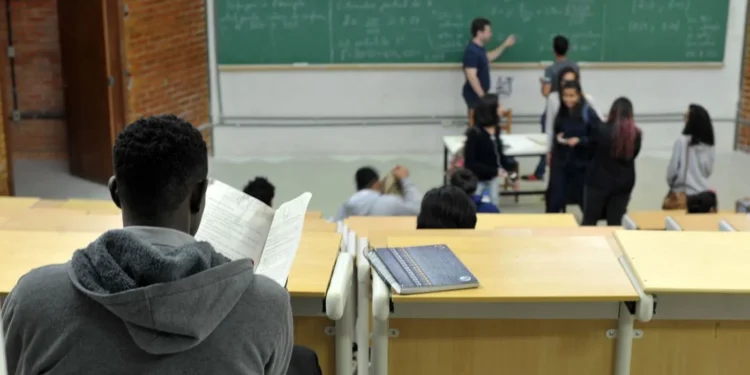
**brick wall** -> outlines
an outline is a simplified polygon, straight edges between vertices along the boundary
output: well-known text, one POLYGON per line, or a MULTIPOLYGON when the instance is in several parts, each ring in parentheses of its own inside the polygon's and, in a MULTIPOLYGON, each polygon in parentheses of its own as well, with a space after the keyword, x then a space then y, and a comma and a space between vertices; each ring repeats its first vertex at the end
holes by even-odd
MULTIPOLYGON (((8 45, 7 22, 5 14, 6 1, 10 1, 11 9, 11 21, 15 51, 15 66, 18 101, 18 109, 24 113, 58 115, 64 113, 64 99, 62 86, 60 49, 57 16, 57 0, 0 0, 0 45, 4 52, 8 45)), ((13 156, 19 158, 63 158, 67 156, 67 140, 64 120, 38 120, 7 121, 11 139, 10 146, 13 151, 13 156)), ((2 85, 6 116, 11 114, 13 101, 10 68, 7 57, 3 55, 2 85)))
MULTIPOLYGON (((129 7, 129 15, 124 21, 126 65, 132 77, 132 86, 128 96, 128 121, 150 114, 174 113, 187 119, 197 127, 208 122, 209 105, 205 8, 205 0, 122 0, 129 7)), ((6 1, 10 1, 13 36, 16 53, 15 63, 19 109, 24 112, 57 114, 64 113, 64 98, 62 84, 57 12, 57 0, 0 0, 0 48, 5 50, 8 41, 5 14, 6 1)), ((7 122, 12 140, 10 144, 15 158, 67 158, 67 134, 64 120, 23 120, 18 122, 7 122)), ((12 91, 8 58, 0 60, 2 89, 6 114, 11 114, 12 91)))
POLYGON ((205 0, 126 0, 129 10, 129 14, 125 22, 125 45, 128 68, 132 76, 132 86, 129 96, 129 121, 145 115, 168 113, 173 113, 190 121, 193 125, 198 126, 208 122, 209 100, 205 0))

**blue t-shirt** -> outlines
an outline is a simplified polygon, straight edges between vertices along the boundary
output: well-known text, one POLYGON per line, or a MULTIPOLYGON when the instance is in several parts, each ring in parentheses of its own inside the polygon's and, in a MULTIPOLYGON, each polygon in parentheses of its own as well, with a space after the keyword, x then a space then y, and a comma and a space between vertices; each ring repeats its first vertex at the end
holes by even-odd
MULTIPOLYGON (((463 61, 463 68, 473 68, 477 69, 477 77, 483 90, 487 93, 490 88, 490 71, 489 62, 485 48, 476 44, 472 41, 465 49, 463 61)), ((472 88, 467 79, 463 88, 463 96, 467 105, 472 108, 479 98, 472 88)))

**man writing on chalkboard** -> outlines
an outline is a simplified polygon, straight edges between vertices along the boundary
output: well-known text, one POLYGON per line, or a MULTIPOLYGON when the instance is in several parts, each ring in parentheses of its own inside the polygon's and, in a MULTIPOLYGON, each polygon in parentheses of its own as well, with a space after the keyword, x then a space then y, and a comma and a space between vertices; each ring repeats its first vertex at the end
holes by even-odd
POLYGON ((489 20, 482 18, 475 18, 471 24, 471 28, 472 40, 466 48, 464 53, 463 66, 466 78, 466 82, 463 88, 463 97, 469 109, 469 123, 473 125, 473 120, 471 110, 481 97, 487 93, 490 87, 490 63, 500 57, 505 49, 514 45, 515 41, 515 36, 511 35, 498 47, 490 51, 485 50, 485 45, 491 40, 492 36, 491 24, 489 20))

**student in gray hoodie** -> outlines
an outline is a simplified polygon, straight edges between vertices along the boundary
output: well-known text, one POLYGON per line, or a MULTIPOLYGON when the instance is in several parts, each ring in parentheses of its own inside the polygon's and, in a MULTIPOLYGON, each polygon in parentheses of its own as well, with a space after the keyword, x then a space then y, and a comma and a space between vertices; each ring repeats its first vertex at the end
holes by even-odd
POLYGON ((9 374, 266 374, 281 375, 286 373, 293 347, 293 333, 290 298, 284 288, 266 277, 254 274, 251 259, 232 261, 215 251, 210 244, 194 240, 204 209, 208 169, 206 145, 200 133, 190 124, 174 116, 157 116, 137 120, 119 135, 114 146, 114 177, 108 181, 112 199, 121 209, 124 229, 106 232, 86 248, 76 251, 68 263, 35 269, 21 278, 6 300, 2 312, 2 323, 6 336, 6 354, 9 374))
POLYGON ((667 181, 671 192, 685 193, 688 197, 711 190, 709 179, 712 173, 715 159, 714 140, 714 133, 711 119, 709 113, 700 105, 691 104, 685 116, 685 126, 681 136, 677 138, 674 144, 672 155, 667 170, 667 181))
POLYGON ((404 166, 396 166, 393 171, 393 175, 399 180, 402 186, 403 196, 387 194, 383 194, 380 178, 376 170, 370 167, 362 167, 355 173, 355 180, 358 191, 348 199, 339 210, 335 218, 336 221, 343 220, 350 216, 406 216, 418 214, 421 202, 421 195, 417 187, 408 178, 409 172, 404 166))

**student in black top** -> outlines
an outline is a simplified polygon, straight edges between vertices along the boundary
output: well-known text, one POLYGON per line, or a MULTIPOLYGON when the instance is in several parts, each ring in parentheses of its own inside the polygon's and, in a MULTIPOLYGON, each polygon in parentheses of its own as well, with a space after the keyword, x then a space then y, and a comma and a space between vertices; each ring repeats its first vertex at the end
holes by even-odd
POLYGON ((458 187, 447 185, 437 188, 435 188, 427 192, 422 200, 420 212, 417 218, 417 229, 475 229, 477 218, 476 208, 474 203, 468 195, 458 187))
POLYGON ((630 197, 635 184, 635 159, 638 155, 641 147, 642 133, 635 123, 632 103, 628 98, 620 97, 613 102, 607 123, 600 125, 591 141, 592 147, 592 160, 588 168, 585 185, 583 220, 581 225, 592 226, 596 225, 599 219, 605 218, 608 226, 620 226, 622 218, 625 214, 630 197))
POLYGON ((498 207, 501 179, 514 174, 517 169, 517 162, 511 158, 505 156, 503 152, 503 144, 500 136, 501 132, 499 125, 500 121, 500 115, 504 110, 499 104, 497 95, 489 94, 481 98, 476 106, 474 114, 475 126, 467 130, 464 151, 464 166, 476 175, 479 181, 477 192, 489 191, 492 204, 498 207))
POLYGON ((275 194, 275 186, 271 184, 269 180, 264 177, 257 177, 253 180, 252 180, 244 187, 243 192, 261 201, 270 207, 273 207, 273 201, 275 194))
POLYGON ((589 141, 594 129, 601 123, 597 114, 587 103, 584 96, 579 82, 573 81, 562 82, 560 99, 561 103, 553 127, 555 138, 552 146, 550 162, 550 180, 547 190, 546 213, 556 213, 565 212, 567 204, 575 204, 582 205, 584 180, 590 159, 590 152, 589 141))

